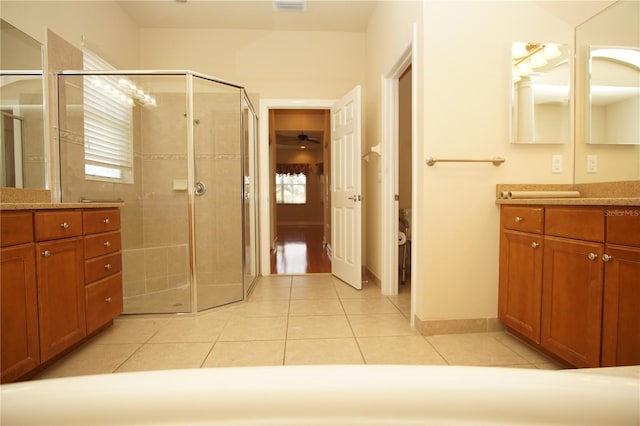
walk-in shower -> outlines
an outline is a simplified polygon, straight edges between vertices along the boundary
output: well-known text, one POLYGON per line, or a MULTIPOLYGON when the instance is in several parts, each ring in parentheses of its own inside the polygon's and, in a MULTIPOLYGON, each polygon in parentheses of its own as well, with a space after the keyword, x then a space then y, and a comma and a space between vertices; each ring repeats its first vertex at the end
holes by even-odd
POLYGON ((124 300, 124 313, 172 313, 195 312, 244 299, 257 277, 257 164, 255 160, 257 139, 257 117, 246 92, 242 87, 189 71, 148 72, 134 71, 65 71, 58 74, 60 170, 61 197, 63 202, 122 200, 121 217, 124 300))

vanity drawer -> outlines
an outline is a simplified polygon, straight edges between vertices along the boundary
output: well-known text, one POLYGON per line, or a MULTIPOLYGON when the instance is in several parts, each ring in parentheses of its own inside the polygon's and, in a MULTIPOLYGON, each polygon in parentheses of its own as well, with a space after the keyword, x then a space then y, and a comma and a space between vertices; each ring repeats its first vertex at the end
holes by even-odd
POLYGON ((84 231, 85 235, 114 231, 120 229, 120 214, 119 209, 99 209, 93 210, 85 210, 83 213, 83 217, 84 231))
POLYGON ((123 311, 123 300, 122 277, 122 273, 117 274, 91 284, 85 287, 86 321, 87 333, 91 333, 117 316, 123 311))
POLYGON ((33 240, 33 221, 31 211, 26 212, 2 212, 0 216, 0 243, 2 247, 32 242, 33 240))
POLYGON ((545 235, 555 236, 576 239, 599 242, 604 242, 605 228, 605 217, 603 208, 565 207, 547 207, 545 211, 545 235))
POLYGON ((82 215, 81 211, 71 210, 61 210, 59 211, 36 211, 34 215, 35 237, 36 241, 45 241, 71 237, 82 235, 82 215))
POLYGON ((118 252, 113 254, 103 256, 85 261, 85 283, 90 283, 110 275, 120 272, 122 269, 121 253, 118 252))
POLYGON ((502 206, 502 224, 503 228, 513 230, 536 233, 542 233, 544 228, 544 207, 514 206, 502 206))
POLYGON ((84 253, 85 259, 89 259, 95 257, 104 255, 110 253, 116 252, 121 250, 121 235, 119 231, 99 234, 84 237, 84 253))
POLYGON ((633 207, 625 207, 609 208, 605 211, 606 219, 606 243, 640 247, 640 207, 635 206, 633 207))

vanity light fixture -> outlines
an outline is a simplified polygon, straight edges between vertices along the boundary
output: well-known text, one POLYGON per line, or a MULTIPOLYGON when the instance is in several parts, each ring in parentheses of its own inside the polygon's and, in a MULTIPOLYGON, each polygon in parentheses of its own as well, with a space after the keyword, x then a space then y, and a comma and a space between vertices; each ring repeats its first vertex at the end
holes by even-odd
POLYGON ((134 83, 127 79, 120 79, 118 82, 123 91, 126 93, 130 100, 134 99, 138 102, 143 105, 153 106, 157 106, 156 99, 152 96, 146 93, 141 89, 137 87, 134 83))
POLYGON ((556 58, 561 55, 559 45, 554 43, 536 43, 530 42, 528 43, 513 43, 512 48, 513 72, 513 81, 517 82, 523 77, 531 75, 535 69, 540 68, 546 65, 548 60, 556 58))
POLYGON ((305 11, 306 7, 306 0, 273 0, 273 8, 275 12, 301 12, 305 11))

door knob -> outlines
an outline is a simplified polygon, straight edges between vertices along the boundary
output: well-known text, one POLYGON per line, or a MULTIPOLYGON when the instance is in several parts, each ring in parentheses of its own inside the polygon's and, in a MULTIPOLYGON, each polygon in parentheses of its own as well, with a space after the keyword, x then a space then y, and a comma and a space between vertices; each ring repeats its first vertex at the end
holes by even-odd
POLYGON ((197 196, 202 196, 206 191, 206 186, 203 182, 199 181, 198 180, 195 184, 194 189, 194 194, 197 196))
POLYGON ((603 254, 602 259, 604 262, 608 262, 613 259, 613 257, 609 255, 605 254, 603 254))
POLYGON ((594 253, 593 254, 592 252, 587 255, 589 260, 596 260, 598 256, 594 253))
POLYGON ((537 242, 532 242, 531 245, 531 247, 535 249, 535 248, 539 247, 540 244, 537 242))

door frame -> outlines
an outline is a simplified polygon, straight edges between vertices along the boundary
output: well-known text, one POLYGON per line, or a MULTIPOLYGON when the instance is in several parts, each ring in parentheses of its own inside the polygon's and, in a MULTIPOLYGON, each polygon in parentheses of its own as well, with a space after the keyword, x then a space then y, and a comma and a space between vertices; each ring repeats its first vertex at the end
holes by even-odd
POLYGON ((259 129, 258 152, 259 182, 260 186, 259 197, 259 223, 260 235, 259 239, 261 276, 271 275, 271 242, 270 238, 271 222, 271 200, 269 168, 270 155, 269 144, 269 110, 274 109, 324 109, 329 110, 338 101, 334 99, 261 99, 259 103, 259 129))
POLYGON ((413 24, 411 41, 398 56, 394 64, 386 74, 382 76, 381 99, 381 133, 384 143, 381 144, 381 169, 389 172, 381 174, 381 259, 391 259, 391 262, 381 262, 381 290, 384 295, 398 295, 398 223, 399 219, 398 202, 394 198, 398 190, 398 179, 399 169, 398 158, 399 142, 398 138, 399 120, 398 113, 399 91, 399 79, 408 66, 412 66, 411 99, 412 107, 411 118, 412 174, 411 179, 412 185, 411 246, 411 305, 410 324, 414 326, 415 318, 418 280, 416 278, 415 267, 417 260, 415 255, 418 251, 419 243, 418 222, 416 218, 420 217, 417 195, 418 181, 418 125, 418 74, 417 26, 413 24))

